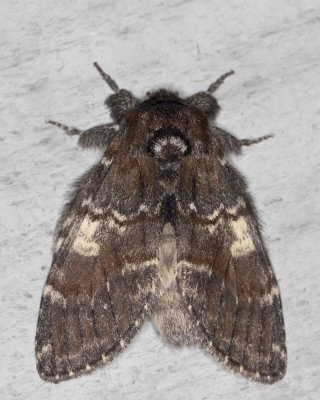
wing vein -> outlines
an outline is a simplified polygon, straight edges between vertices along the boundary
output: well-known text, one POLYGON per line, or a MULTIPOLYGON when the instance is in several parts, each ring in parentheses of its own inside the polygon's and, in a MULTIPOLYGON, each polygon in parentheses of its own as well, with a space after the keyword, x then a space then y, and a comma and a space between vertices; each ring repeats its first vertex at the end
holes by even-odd
POLYGON ((69 371, 70 369, 70 348, 68 338, 67 328, 66 321, 66 316, 67 308, 65 307, 63 307, 63 319, 64 337, 64 341, 66 353, 65 352, 66 363, 68 367, 69 371))
MULTIPOLYGON (((252 301, 249 305, 247 321, 246 322, 246 333, 244 342, 244 346, 242 351, 241 362, 240 360, 240 365, 244 365, 245 354, 247 354, 247 347, 249 335, 250 327, 250 322, 251 316, 253 309, 253 304, 252 301)), ((246 369, 248 369, 247 366, 246 369)))
POLYGON ((113 305, 110 293, 107 284, 107 297, 109 304, 110 310, 114 320, 115 324, 115 328, 118 338, 122 336, 121 332, 120 334, 120 329, 116 316, 114 309, 114 305, 113 305))
POLYGON ((85 366, 87 363, 87 358, 85 353, 84 344, 83 332, 82 331, 81 324, 80 309, 81 305, 78 303, 76 308, 77 310, 77 315, 79 327, 80 346, 80 347, 82 351, 82 356, 85 366))
POLYGON ((263 309, 264 308, 259 305, 259 311, 260 309, 259 318, 260 326, 259 333, 259 337, 258 354, 258 368, 257 368, 259 373, 261 373, 261 361, 260 359, 261 355, 262 337, 262 323, 263 309))
MULTIPOLYGON (((234 315, 233 323, 232 327, 231 334, 227 350, 226 351, 227 356, 229 354, 233 344, 233 341, 236 327, 238 314, 238 305, 236 300, 234 315)), ((236 292, 235 296, 237 296, 238 291, 237 284, 237 276, 236 279, 235 280, 236 284, 236 288, 235 292, 236 292)), ((236 276, 238 275, 235 267, 233 263, 232 266, 236 276)))
POLYGON ((215 337, 221 315, 221 311, 224 297, 225 281, 226 278, 229 270, 230 261, 230 257, 227 264, 227 265, 225 268, 224 276, 222 280, 220 288, 219 301, 219 306, 217 314, 214 325, 213 326, 212 332, 212 336, 215 337))

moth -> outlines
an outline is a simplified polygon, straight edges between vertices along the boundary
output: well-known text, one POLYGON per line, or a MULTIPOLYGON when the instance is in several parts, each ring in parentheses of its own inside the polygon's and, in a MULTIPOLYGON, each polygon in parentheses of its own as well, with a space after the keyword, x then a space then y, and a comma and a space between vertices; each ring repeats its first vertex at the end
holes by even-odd
POLYGON ((77 137, 81 148, 99 148, 105 150, 102 159, 79 179, 57 225, 53 250, 53 261, 43 292, 39 313, 35 347, 37 368, 41 378, 55 383, 85 374, 111 361, 126 347, 142 326, 145 319, 151 317, 161 337, 174 346, 198 345, 232 370, 248 378, 265 383, 272 383, 281 379, 286 371, 286 352, 284 323, 279 288, 262 238, 259 220, 244 179, 228 160, 229 153, 240 153, 242 147, 260 142, 272 136, 240 140, 214 125, 214 121, 220 107, 213 94, 233 70, 223 75, 206 90, 183 99, 178 93, 162 89, 147 93, 144 99, 137 99, 129 90, 122 89, 95 63, 96 68, 114 93, 105 100, 114 122, 82 131, 51 120, 46 121, 77 137))

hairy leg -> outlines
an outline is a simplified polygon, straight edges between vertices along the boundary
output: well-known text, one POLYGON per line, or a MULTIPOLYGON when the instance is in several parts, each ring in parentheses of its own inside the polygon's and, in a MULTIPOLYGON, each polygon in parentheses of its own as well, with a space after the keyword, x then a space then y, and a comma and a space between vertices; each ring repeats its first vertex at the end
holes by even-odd
POLYGON ((91 128, 87 130, 80 130, 76 128, 67 126, 58 122, 50 120, 46 120, 46 122, 58 127, 63 130, 69 135, 79 135, 78 145, 83 148, 107 148, 116 135, 119 129, 119 125, 115 124, 107 124, 101 125, 91 128))
POLYGON ((274 137, 274 134, 265 135, 255 139, 239 139, 225 131, 219 128, 215 127, 214 126, 213 132, 219 141, 225 153, 232 152, 238 154, 241 152, 241 147, 244 146, 249 146, 254 144, 259 143, 270 138, 274 137))

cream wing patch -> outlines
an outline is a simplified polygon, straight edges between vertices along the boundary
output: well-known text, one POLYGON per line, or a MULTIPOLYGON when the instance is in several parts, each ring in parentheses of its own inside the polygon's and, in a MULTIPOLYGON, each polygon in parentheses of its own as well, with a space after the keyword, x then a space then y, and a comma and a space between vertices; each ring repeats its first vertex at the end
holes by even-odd
POLYGON ((251 236, 249 232, 249 228, 245 218, 242 216, 235 220, 231 220, 229 223, 235 237, 235 239, 231 246, 230 250, 233 257, 240 257, 248 254, 255 250, 255 247, 251 236))
POLYGON ((79 233, 75 240, 73 244, 73 248, 77 253, 87 257, 92 256, 97 256, 99 253, 100 245, 94 241, 93 242, 93 237, 96 231, 100 224, 100 221, 92 221, 89 216, 86 216, 82 222, 80 226, 79 233))
POLYGON ((66 307, 66 300, 62 294, 58 291, 54 289, 51 285, 46 285, 44 288, 43 292, 43 296, 46 297, 50 297, 51 302, 54 303, 56 302, 61 304, 64 307, 66 307))
POLYGON ((60 237, 57 241, 54 248, 54 252, 57 253, 59 250, 63 242, 64 238, 62 237, 60 237))

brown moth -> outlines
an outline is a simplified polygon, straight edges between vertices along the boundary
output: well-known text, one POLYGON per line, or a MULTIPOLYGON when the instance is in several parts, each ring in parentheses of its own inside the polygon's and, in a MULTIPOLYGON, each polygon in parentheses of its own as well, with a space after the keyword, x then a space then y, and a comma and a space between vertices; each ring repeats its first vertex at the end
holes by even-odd
POLYGON ((122 89, 95 63, 96 68, 115 93, 105 100, 114 122, 82 131, 53 121, 48 122, 61 128, 69 135, 79 135, 79 146, 86 148, 97 147, 105 150, 102 160, 77 181, 74 192, 57 225, 52 264, 43 292, 36 335, 36 358, 39 375, 45 380, 57 383, 89 372, 109 362, 126 347, 148 317, 152 318, 161 336, 172 345, 199 345, 235 372, 263 383, 272 383, 282 378, 286 370, 285 333, 279 289, 262 238, 257 214, 243 178, 227 159, 228 153, 239 153, 241 148, 267 139, 271 135, 252 140, 240 140, 215 126, 213 121, 220 108, 212 94, 232 71, 222 76, 206 90, 187 98, 163 89, 147 94, 145 99, 139 100, 126 90, 122 89))

